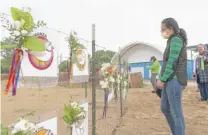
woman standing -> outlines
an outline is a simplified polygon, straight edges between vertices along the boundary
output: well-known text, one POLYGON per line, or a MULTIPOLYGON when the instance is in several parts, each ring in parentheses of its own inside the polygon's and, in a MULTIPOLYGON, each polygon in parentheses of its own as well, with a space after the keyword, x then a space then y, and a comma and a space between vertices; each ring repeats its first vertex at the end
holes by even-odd
POLYGON ((198 48, 199 55, 197 56, 195 64, 195 71, 197 79, 197 83, 199 84, 201 99, 199 100, 204 101, 208 100, 208 51, 206 51, 206 47, 202 44, 199 44, 197 48, 198 48))
POLYGON ((163 60, 163 64, 158 82, 157 81, 157 86, 158 88, 162 88, 161 103, 161 109, 165 116, 167 120, 173 135, 185 135, 185 125, 182 107, 182 100, 181 102, 182 94, 182 88, 186 86, 187 86, 187 54, 186 50, 187 40, 186 32, 182 29, 180 29, 176 20, 172 18, 167 18, 162 21, 161 28, 161 33, 163 37, 163 38, 167 39, 167 45, 164 53, 163 60))

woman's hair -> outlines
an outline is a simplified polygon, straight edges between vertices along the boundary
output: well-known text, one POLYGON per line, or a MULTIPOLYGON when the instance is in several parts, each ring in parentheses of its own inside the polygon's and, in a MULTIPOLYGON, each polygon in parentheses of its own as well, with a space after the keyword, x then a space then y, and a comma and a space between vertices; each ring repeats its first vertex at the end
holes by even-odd
POLYGON ((184 29, 179 28, 179 26, 176 20, 172 18, 167 18, 163 20, 162 23, 163 24, 165 24, 167 28, 172 28, 176 34, 180 35, 183 39, 186 44, 187 44, 187 35, 184 29))
POLYGON ((152 56, 150 60, 150 61, 154 60, 153 61, 157 60, 155 56, 152 56))
POLYGON ((202 46, 206 51, 206 46, 205 45, 200 43, 200 45, 199 43, 197 47, 202 46))

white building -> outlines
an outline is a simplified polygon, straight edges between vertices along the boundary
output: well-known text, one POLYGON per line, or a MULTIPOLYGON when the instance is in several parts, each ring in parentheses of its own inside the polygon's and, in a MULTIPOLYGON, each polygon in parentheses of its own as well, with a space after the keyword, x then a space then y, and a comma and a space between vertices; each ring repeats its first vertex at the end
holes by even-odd
POLYGON ((125 60, 125 61, 129 63, 131 67, 130 73, 138 72, 142 72, 142 74, 145 79, 149 79, 150 75, 150 71, 145 67, 151 65, 150 59, 153 55, 154 56, 160 61, 162 60, 163 56, 162 51, 161 51, 154 45, 148 44, 150 43, 140 42, 136 42, 125 45, 124 47, 120 48, 119 52, 116 53, 112 59, 112 63, 118 63, 119 57, 119 53, 121 57, 121 61, 125 60))

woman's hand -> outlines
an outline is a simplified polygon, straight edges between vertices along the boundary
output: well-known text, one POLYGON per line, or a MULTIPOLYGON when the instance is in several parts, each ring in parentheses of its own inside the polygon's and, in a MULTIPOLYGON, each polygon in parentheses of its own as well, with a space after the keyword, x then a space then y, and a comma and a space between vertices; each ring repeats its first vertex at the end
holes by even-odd
POLYGON ((161 89, 164 88, 165 83, 159 80, 157 82, 157 88, 161 89))

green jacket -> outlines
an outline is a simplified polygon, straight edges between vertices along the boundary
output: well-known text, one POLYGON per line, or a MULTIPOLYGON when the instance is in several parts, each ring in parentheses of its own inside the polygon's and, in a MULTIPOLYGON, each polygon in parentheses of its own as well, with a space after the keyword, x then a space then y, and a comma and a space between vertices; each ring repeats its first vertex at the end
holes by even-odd
POLYGON ((160 66, 160 64, 157 60, 153 62, 152 66, 150 66, 146 67, 150 70, 151 70, 151 73, 155 73, 159 74, 160 66))

